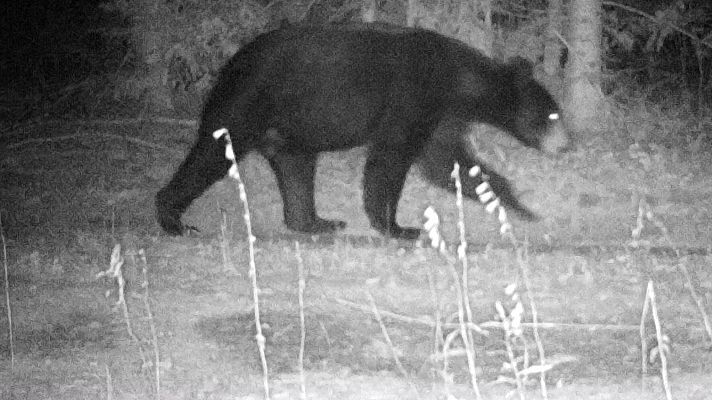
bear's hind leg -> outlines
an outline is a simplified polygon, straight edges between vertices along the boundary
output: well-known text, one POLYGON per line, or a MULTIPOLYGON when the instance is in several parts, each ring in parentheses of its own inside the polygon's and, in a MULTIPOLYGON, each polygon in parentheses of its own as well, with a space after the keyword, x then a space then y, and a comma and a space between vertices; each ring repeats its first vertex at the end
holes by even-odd
POLYGON ((299 154, 277 151, 269 158, 269 162, 275 173, 283 201, 283 210, 285 223, 288 228, 295 231, 314 234, 329 233, 345 229, 346 225, 345 221, 323 219, 317 216, 314 197, 314 183, 317 159, 317 154, 299 154))
POLYGON ((404 184, 414 156, 413 152, 406 149, 396 149, 394 145, 390 146, 377 143, 370 147, 364 173, 364 197, 365 209, 372 227, 387 236, 402 239, 413 240, 419 237, 421 230, 417 228, 399 226, 396 221, 397 207, 404 184))
MULTIPOLYGON (((189 228, 180 221, 181 216, 191 203, 209 187, 227 173, 230 163, 225 157, 225 148, 223 144, 215 140, 208 134, 201 134, 199 139, 167 185, 158 192, 155 202, 158 222, 165 232, 172 235, 179 235, 189 228)), ((243 152, 237 156, 239 160, 243 152)))

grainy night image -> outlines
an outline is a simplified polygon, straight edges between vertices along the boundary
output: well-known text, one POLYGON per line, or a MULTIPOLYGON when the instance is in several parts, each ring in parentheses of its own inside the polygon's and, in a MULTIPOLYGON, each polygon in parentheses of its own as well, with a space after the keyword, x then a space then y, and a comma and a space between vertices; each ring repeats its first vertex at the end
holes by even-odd
POLYGON ((43 1, 13 3, 0 17, 0 293, 0 399, 712 399, 712 3, 705 0, 524 0, 232 0, 43 1))

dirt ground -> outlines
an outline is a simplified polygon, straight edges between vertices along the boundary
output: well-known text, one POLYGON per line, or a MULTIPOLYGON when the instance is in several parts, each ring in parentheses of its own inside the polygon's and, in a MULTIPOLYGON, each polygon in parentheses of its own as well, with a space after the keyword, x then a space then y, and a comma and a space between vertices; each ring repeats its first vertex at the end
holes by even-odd
MULTIPOLYGON (((323 217, 348 220, 347 232, 331 237, 314 238, 290 233, 283 227, 277 187, 265 161, 253 155, 240 165, 245 180, 256 234, 255 257, 270 387, 273 399, 299 398, 300 309, 298 300, 299 262, 304 268, 305 335, 304 366, 307 396, 311 399, 474 399, 470 370, 475 372, 482 399, 542 398, 538 373, 527 376, 519 393, 510 368, 509 348, 519 370, 541 363, 531 323, 506 336, 495 306, 498 301, 514 320, 517 299, 521 299, 524 322, 532 322, 532 303, 538 313, 540 341, 549 367, 545 377, 549 399, 665 399, 659 356, 642 368, 640 324, 647 284, 653 281, 660 323, 672 345, 657 347, 650 339, 656 330, 649 312, 645 320, 645 340, 650 349, 666 349, 671 392, 674 399, 712 399, 712 345, 682 269, 690 271, 692 285, 709 319, 712 299, 712 160, 709 152, 677 146, 616 144, 600 139, 582 140, 578 150, 553 160, 481 131, 473 142, 485 162, 512 179, 524 202, 543 217, 536 224, 513 220, 522 256, 500 235, 497 221, 472 200, 465 205, 469 266, 467 284, 473 319, 485 331, 473 333, 474 369, 469 368, 457 326, 458 303, 453 271, 463 268, 426 246, 385 241, 369 228, 362 207, 360 181, 364 150, 325 155, 319 163, 317 207, 323 217), (652 213, 636 239, 632 238, 640 205, 652 213), (454 337, 446 359, 442 351, 445 337, 454 337), (516 283, 515 296, 504 288, 516 283)), ((7 254, 14 354, 11 361, 7 303, 0 305, 0 399, 262 399, 263 375, 256 340, 248 252, 241 207, 233 181, 221 181, 192 206, 184 220, 202 231, 194 236, 172 238, 161 234, 154 220, 153 197, 174 171, 191 143, 194 129, 163 124, 98 124, 59 123, 31 125, 14 133, 0 158, 0 207, 7 254), (117 282, 96 275, 109 268, 113 248, 120 243, 128 314, 119 306, 117 282)), ((457 242, 457 211, 453 195, 427 185, 414 170, 408 180, 398 213, 402 225, 420 225, 427 206, 439 211, 443 235, 450 244, 457 242)))

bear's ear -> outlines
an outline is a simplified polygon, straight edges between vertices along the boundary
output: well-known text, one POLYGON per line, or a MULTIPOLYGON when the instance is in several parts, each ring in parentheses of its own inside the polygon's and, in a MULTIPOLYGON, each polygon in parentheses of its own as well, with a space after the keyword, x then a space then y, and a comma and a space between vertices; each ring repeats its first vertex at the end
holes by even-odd
POLYGON ((529 76, 527 77, 533 76, 533 71, 534 67, 533 63, 529 60, 520 56, 516 56, 507 61, 507 66, 513 71, 518 74, 522 76, 529 76))

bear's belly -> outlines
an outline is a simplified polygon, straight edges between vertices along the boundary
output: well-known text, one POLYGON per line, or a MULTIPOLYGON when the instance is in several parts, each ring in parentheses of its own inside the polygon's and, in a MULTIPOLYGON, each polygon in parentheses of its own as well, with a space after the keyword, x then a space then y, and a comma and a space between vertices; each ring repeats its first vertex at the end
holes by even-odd
MULTIPOLYGON (((285 145, 291 148, 301 148, 314 152, 343 150, 365 145, 376 140, 373 136, 379 120, 379 102, 377 97, 344 93, 342 96, 326 96, 318 98, 313 98, 311 102, 301 104, 299 108, 275 116, 276 122, 272 124, 285 145)), ((282 110, 290 108, 285 106, 282 110)))

